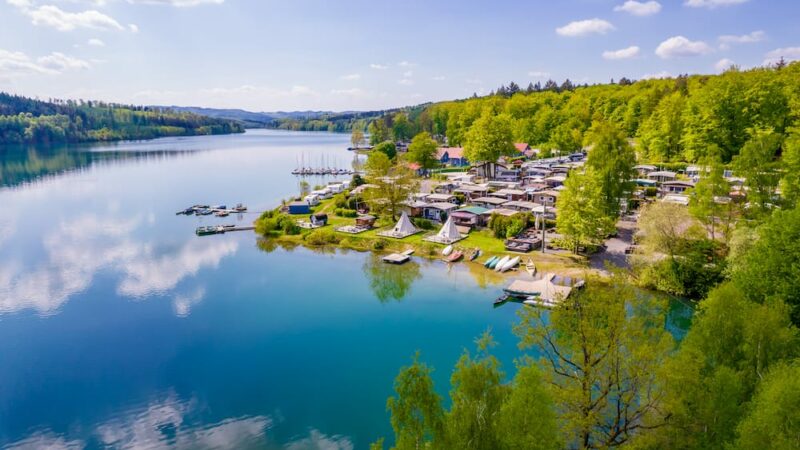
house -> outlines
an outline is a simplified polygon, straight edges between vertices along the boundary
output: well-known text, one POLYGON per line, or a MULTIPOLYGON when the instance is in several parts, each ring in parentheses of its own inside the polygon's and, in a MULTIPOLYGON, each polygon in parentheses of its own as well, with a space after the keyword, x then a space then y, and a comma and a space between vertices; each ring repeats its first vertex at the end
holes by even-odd
POLYGON ((547 206, 555 206, 559 193, 558 191, 552 190, 547 190, 534 193, 532 200, 536 203, 547 206))
POLYGON ((526 198, 526 191, 517 189, 505 188, 489 194, 490 197, 496 197, 508 200, 509 201, 522 200, 526 198))
POLYGON ((406 167, 410 170, 417 176, 422 176, 424 175, 424 171, 419 163, 413 162, 408 162, 407 164, 406 162, 406 167))
POLYGON ((495 214, 500 215, 507 217, 516 216, 514 215, 520 214, 520 211, 503 207, 499 208, 497 208, 490 211, 491 214, 495 214))
POLYGON ((634 170, 636 170, 640 177, 647 177, 651 172, 655 172, 657 169, 657 167, 653 165, 638 165, 634 166, 634 170))
POLYGON ((503 181, 516 182, 520 180, 521 174, 521 169, 515 169, 502 167, 498 165, 498 167, 495 173, 494 180, 503 181))
POLYGON ((323 213, 319 214, 312 214, 310 217, 310 222, 313 227, 319 227, 327 225, 328 221, 328 215, 323 213))
POLYGON ((437 149, 437 159, 441 164, 445 165, 462 167, 468 165, 468 162, 464 156, 464 151, 463 147, 441 147, 437 149))
POLYGON ((368 229, 373 227, 376 221, 376 217, 371 215, 363 215, 356 217, 355 222, 357 227, 366 228, 368 229))
POLYGON ((531 167, 526 168, 526 174, 527 174, 526 178, 544 178, 552 174, 552 170, 546 167, 537 166, 531 167))
POLYGON ((655 187, 657 186, 657 182, 653 180, 639 178, 632 181, 637 185, 637 186, 646 188, 649 187, 655 187))
POLYGON ((555 188, 563 185, 566 179, 566 175, 553 175, 543 179, 543 181, 547 186, 551 188, 555 188))
POLYGON ((488 209, 476 206, 469 206, 471 207, 466 207, 453 211, 450 216, 457 226, 464 226, 472 228, 480 227, 485 225, 486 213, 490 211, 488 209))
POLYGON ((676 179, 677 173, 670 171, 652 171, 647 176, 648 179, 653 180, 659 183, 662 183, 668 181, 672 181, 676 179))
POLYGON ((427 202, 420 200, 415 200, 407 204, 409 211, 409 216, 414 217, 422 217, 424 212, 424 208, 429 204, 427 202))
POLYGON ((544 206, 533 202, 525 201, 512 201, 503 205, 503 208, 511 209, 516 210, 522 212, 528 212, 533 213, 538 215, 544 213, 544 206))
POLYGON ((459 186, 454 182, 445 182, 437 185, 433 188, 433 192, 439 194, 450 194, 459 186))
POLYGON ((474 206, 478 206, 490 210, 495 209, 508 202, 508 200, 495 197, 482 197, 475 199, 471 202, 474 206))
POLYGON ((434 194, 429 194, 424 197, 424 201, 431 203, 448 203, 457 204, 458 202, 456 196, 451 194, 433 193, 434 194))
POLYGON ((302 214, 310 214, 311 210, 309 204, 304 201, 296 201, 288 203, 288 213, 293 215, 302 214))
POLYGON ((521 154, 527 156, 526 152, 527 152, 531 151, 531 147, 526 143, 515 143, 514 146, 517 151, 521 154))
POLYGON ((501 164, 494 162, 482 162, 471 167, 471 170, 474 170, 476 174, 480 177, 491 180, 495 178, 498 171, 503 169, 507 169, 507 167, 501 164))
POLYGON ((662 182, 659 190, 663 194, 683 194, 685 191, 694 187, 694 183, 688 181, 678 180, 673 181, 662 182))
POLYGON ((468 184, 462 184, 452 192, 464 195, 468 200, 469 200, 486 196, 488 195, 488 187, 478 185, 468 184))
POLYGON ((423 209, 422 217, 431 220, 443 222, 449 215, 452 211, 458 208, 458 206, 452 203, 442 202, 437 202, 435 203, 429 203, 424 206, 423 209))

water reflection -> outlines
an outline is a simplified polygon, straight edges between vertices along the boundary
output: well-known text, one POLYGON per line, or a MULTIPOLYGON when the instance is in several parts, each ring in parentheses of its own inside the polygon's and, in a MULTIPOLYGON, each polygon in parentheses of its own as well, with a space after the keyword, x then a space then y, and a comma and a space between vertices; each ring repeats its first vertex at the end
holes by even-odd
POLYGON ((408 293, 413 283, 421 277, 421 273, 419 264, 413 261, 401 265, 387 264, 382 261, 382 255, 376 254, 370 254, 366 259, 363 267, 363 271, 367 276, 371 290, 381 303, 385 303, 391 300, 401 301, 408 293))
POLYGON ((8 146, 0 148, 0 187, 12 187, 54 177, 64 173, 76 171, 83 171, 96 164, 109 164, 117 162, 136 160, 146 160, 155 162, 167 159, 173 159, 192 152, 188 151, 107 151, 98 152, 90 151, 91 147, 86 146, 76 147, 61 146, 46 148, 8 146))
POLYGON ((348 437, 338 435, 328 436, 315 429, 311 429, 308 437, 303 437, 289 443, 283 447, 287 450, 353 450, 354 446, 352 442, 348 437))
MULTIPOLYGON (((120 275, 117 291, 120 295, 137 298, 155 294, 169 294, 183 279, 194 276, 203 268, 216 268, 224 257, 234 254, 238 248, 238 242, 230 239, 214 239, 202 241, 192 238, 178 247, 133 238, 134 232, 148 222, 142 215, 131 218, 102 217, 92 214, 87 214, 70 221, 60 223, 54 231, 46 234, 42 241, 45 256, 29 267, 19 260, 6 258, 0 262, 0 314, 14 313, 26 309, 32 309, 41 315, 55 314, 70 297, 87 289, 100 270, 107 269, 120 275)), ((196 290, 191 293, 175 296, 175 309, 177 314, 188 314, 190 306, 202 300, 203 290, 196 290)))
POLYGON ((272 418, 262 415, 227 418, 216 422, 204 423, 200 416, 205 412, 196 399, 183 400, 173 393, 167 395, 162 399, 123 413, 93 427, 82 436, 75 438, 57 434, 50 431, 38 431, 23 439, 3 448, 18 450, 25 449, 80 449, 90 447, 107 447, 125 449, 181 449, 204 448, 229 449, 259 446, 263 447, 266 443, 266 433, 273 425, 272 418))

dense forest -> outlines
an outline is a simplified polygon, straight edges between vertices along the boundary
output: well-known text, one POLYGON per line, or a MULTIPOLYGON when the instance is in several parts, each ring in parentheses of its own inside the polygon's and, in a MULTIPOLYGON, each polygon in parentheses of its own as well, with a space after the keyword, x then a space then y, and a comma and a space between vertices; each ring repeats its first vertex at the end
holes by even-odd
POLYGON ((390 122, 396 114, 406 114, 416 117, 429 105, 425 104, 401 109, 395 109, 376 111, 354 112, 326 113, 318 114, 305 117, 285 117, 276 119, 273 125, 277 128, 296 131, 317 131, 340 132, 349 132, 353 130, 366 130, 369 124, 381 120, 390 122))
POLYGON ((463 145, 470 126, 484 114, 491 114, 506 122, 511 127, 514 142, 525 142, 546 151, 557 150, 566 153, 581 149, 586 143, 587 133, 595 121, 604 121, 614 124, 633 140, 640 161, 667 162, 696 162, 708 155, 710 149, 720 152, 723 162, 730 162, 755 130, 768 130, 782 135, 796 123, 800 108, 800 63, 788 64, 781 63, 772 67, 741 71, 734 67, 720 75, 686 75, 673 78, 633 81, 623 78, 613 83, 589 86, 576 86, 568 80, 560 84, 550 80, 544 84, 529 84, 525 89, 514 83, 499 88, 489 96, 439 103, 383 115, 369 130, 380 134, 378 142, 387 137, 405 141, 423 130, 452 146, 463 145), (399 117, 404 123, 400 130, 394 130, 394 123, 399 117), (396 137, 392 131, 401 131, 396 137))
POLYGON ((114 104, 92 101, 57 100, 43 101, 0 92, 0 144, 43 144, 144 139, 168 136, 203 135, 236 133, 244 131, 241 124, 231 121, 211 118, 187 112, 178 112, 167 109, 114 104))

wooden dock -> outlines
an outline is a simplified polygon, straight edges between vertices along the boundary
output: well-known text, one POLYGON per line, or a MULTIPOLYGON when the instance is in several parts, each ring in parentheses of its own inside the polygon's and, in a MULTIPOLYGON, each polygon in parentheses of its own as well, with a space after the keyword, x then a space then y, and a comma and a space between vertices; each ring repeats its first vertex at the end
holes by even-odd
POLYGON ((412 254, 415 250, 411 249, 405 251, 401 253, 393 253, 383 257, 382 261, 391 264, 402 264, 410 260, 412 254))

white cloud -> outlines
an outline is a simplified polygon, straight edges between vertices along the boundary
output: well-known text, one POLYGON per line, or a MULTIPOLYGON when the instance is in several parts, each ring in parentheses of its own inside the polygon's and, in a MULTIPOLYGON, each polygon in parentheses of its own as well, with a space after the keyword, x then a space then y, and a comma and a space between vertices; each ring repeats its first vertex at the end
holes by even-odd
POLYGON ((770 65, 779 62, 782 58, 786 61, 793 61, 800 60, 800 47, 787 47, 785 48, 781 48, 775 49, 769 52, 765 56, 764 65, 770 65))
POLYGON ((684 57, 697 56, 707 54, 713 51, 709 45, 702 41, 692 41, 683 36, 674 36, 662 42, 655 51, 656 55, 663 59, 668 59, 678 57, 684 57))
POLYGON ((686 0, 684 3, 685 6, 697 8, 705 8, 712 9, 717 7, 734 5, 741 4, 748 2, 750 0, 686 0))
POLYGON ((128 26, 129 30, 133 33, 138 33, 139 29, 139 27, 135 24, 129 24, 128 26))
POLYGON ((623 12, 638 16, 647 16, 656 14, 660 11, 662 7, 660 3, 653 0, 645 2, 641 2, 633 0, 628 0, 621 5, 615 6, 614 11, 623 12))
POLYGON ((54 5, 49 5, 35 6, 31 1, 23 0, 7 0, 8 3, 16 7, 24 14, 29 17, 34 25, 50 27, 60 31, 71 31, 81 28, 99 30, 116 30, 121 31, 126 29, 120 23, 111 17, 96 10, 88 10, 80 12, 67 12, 54 5))
POLYGON ((87 45, 98 47, 104 47, 105 45, 104 41, 101 40, 96 38, 92 38, 87 41, 87 45))
POLYGON ((417 65, 417 64, 412 62, 406 61, 405 60, 400 62, 399 61, 398 66, 401 67, 405 68, 416 67, 417 65))
POLYGON ((404 78, 409 78, 413 77, 413 71, 409 71, 411 70, 404 72, 403 75, 404 78))
POLYGON ((72 57, 59 52, 54 52, 49 55, 40 57, 35 60, 23 52, 14 52, 0 49, 0 77, 6 78, 36 74, 56 75, 66 71, 87 69, 91 67, 87 61, 72 57))
POLYGON ((222 4, 226 0, 128 0, 129 3, 136 4, 165 5, 179 7, 190 7, 207 4, 222 4))
POLYGON ((604 51, 602 55, 604 59, 611 60, 617 60, 633 58, 639 54, 640 50, 639 46, 631 46, 629 47, 612 51, 604 51))
POLYGON ((740 44, 755 43, 760 42, 766 39, 766 32, 758 30, 744 35, 724 35, 719 37, 720 47, 723 49, 728 49, 731 45, 736 44, 740 44))
POLYGON ((388 66, 386 65, 374 63, 372 63, 371 65, 370 63, 370 68, 376 70, 384 70, 388 69, 388 66))
POLYGON ((328 436, 315 429, 310 429, 308 437, 299 438, 286 444, 284 447, 287 450, 309 450, 313 449, 320 450, 354 450, 354 445, 349 437, 338 435, 328 436))
POLYGON ((443 81, 447 78, 445 76, 439 75, 440 76, 436 76, 432 77, 432 80, 437 81, 443 81))
POLYGON ((361 75, 357 73, 352 73, 354 74, 349 74, 341 76, 340 78, 341 80, 352 81, 356 81, 360 79, 361 75))
POLYGON ((724 58, 722 58, 714 64, 714 68, 717 69, 717 72, 723 72, 729 69, 730 69, 731 66, 735 66, 736 64, 732 59, 724 58))
POLYGON ((185 294, 177 294, 173 301, 173 310, 177 317, 186 318, 191 312, 192 307, 200 302, 204 297, 206 292, 204 287, 198 287, 192 292, 185 294))
POLYGON ((722 58, 724 59, 719 60, 714 66, 717 71, 722 72, 726 70, 735 64, 736 63, 732 60, 727 58, 722 58))
POLYGON ((352 96, 360 96, 364 94, 364 90, 357 88, 352 88, 350 89, 333 89, 329 92, 333 95, 352 96))
POLYGON ((597 18, 590 19, 570 22, 570 23, 562 27, 557 28, 556 31, 561 36, 576 37, 584 36, 592 34, 606 34, 607 32, 615 30, 615 27, 609 22, 605 20, 597 18))
POLYGON ((648 80, 646 79, 655 79, 672 78, 673 76, 672 74, 666 71, 661 71, 661 72, 642 75, 642 79, 648 80))
POLYGON ((408 78, 404 78, 400 80, 399 79, 398 83, 405 86, 410 86, 414 84, 413 80, 408 78))
POLYGON ((551 73, 544 71, 528 71, 528 76, 535 78, 546 78, 550 77, 551 73))

